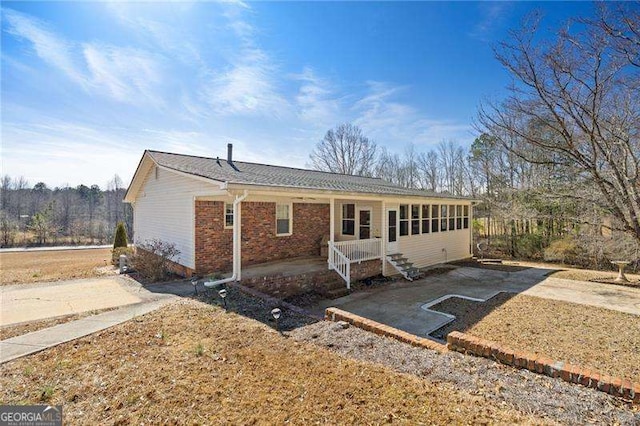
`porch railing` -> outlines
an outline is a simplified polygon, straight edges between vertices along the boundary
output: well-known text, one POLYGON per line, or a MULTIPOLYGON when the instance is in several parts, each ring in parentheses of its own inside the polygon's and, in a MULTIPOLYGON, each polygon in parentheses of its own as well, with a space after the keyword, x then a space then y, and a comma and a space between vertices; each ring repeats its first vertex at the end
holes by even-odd
POLYGON ((329 241, 328 244, 328 259, 329 269, 335 270, 345 281, 347 285, 347 289, 350 289, 350 262, 348 258, 337 248, 333 242, 329 241))
POLYGON ((378 238, 374 238, 372 239, 366 239, 346 241, 334 242, 335 246, 349 259, 351 263, 355 262, 359 262, 367 260, 377 259, 381 257, 382 245, 382 240, 378 238))
POLYGON ((372 239, 356 240, 349 241, 333 242, 328 243, 328 261, 329 269, 335 270, 345 281, 349 290, 350 288, 350 264, 352 263, 381 258, 382 252, 382 240, 377 238, 372 239))

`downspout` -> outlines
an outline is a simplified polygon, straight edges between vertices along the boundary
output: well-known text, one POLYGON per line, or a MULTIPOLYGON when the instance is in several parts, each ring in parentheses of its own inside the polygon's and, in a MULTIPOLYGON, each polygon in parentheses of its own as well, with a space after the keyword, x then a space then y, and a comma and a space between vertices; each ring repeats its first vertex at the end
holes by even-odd
POLYGON ((248 191, 245 190, 243 194, 236 197, 233 203, 233 255, 233 269, 231 277, 219 280, 204 282, 204 286, 209 288, 230 282, 236 281, 239 279, 241 266, 240 251, 240 244, 241 230, 239 206, 242 201, 248 196, 248 191))

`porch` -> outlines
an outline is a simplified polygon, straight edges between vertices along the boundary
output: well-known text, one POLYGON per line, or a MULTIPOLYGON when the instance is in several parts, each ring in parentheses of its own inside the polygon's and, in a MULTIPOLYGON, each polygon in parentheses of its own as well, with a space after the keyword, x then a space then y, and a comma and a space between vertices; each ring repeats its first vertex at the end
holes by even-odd
POLYGON ((311 292, 316 292, 330 299, 347 295, 348 292, 341 277, 333 271, 327 268, 327 258, 319 256, 307 256, 301 257, 279 260, 244 267, 242 271, 241 283, 248 287, 254 288, 267 294, 284 299, 290 296, 311 292))

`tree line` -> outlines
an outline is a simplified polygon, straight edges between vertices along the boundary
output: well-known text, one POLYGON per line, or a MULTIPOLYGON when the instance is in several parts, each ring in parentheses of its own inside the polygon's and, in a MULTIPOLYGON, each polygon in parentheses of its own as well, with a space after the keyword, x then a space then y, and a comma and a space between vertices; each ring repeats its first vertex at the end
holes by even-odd
POLYGON ((82 184, 75 187, 65 186, 50 188, 43 182, 39 182, 32 186, 24 177, 13 178, 5 174, 0 181, 0 243, 2 247, 42 245, 53 245, 104 244, 112 242, 114 231, 118 222, 123 221, 130 236, 132 236, 133 217, 131 206, 122 202, 126 190, 120 177, 116 175, 108 182, 104 190, 97 185, 86 186, 82 184))
POLYGON ((311 153, 310 162, 317 169, 379 177, 404 186, 477 198, 475 229, 480 241, 502 254, 517 257, 540 258, 603 267, 616 258, 640 261, 640 4, 636 3, 597 4, 594 16, 573 18, 557 31, 552 41, 538 37, 542 18, 534 13, 504 41, 495 46, 496 58, 513 77, 505 99, 480 104, 475 126, 479 136, 468 149, 448 140, 428 151, 420 152, 410 143, 401 154, 391 153, 368 138, 355 126, 346 123, 328 132, 311 153))

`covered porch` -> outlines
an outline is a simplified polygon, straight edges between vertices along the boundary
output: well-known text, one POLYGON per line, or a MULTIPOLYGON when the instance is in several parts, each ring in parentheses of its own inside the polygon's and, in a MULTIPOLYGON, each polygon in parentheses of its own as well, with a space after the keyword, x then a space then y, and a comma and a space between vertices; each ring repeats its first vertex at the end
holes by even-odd
POLYGON ((369 274, 383 273, 385 251, 385 205, 384 201, 362 198, 330 198, 330 237, 328 243, 327 258, 328 268, 335 271, 346 282, 346 288, 350 289, 351 281, 369 274), (358 271, 351 270, 358 267, 358 271))

